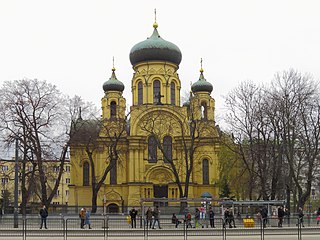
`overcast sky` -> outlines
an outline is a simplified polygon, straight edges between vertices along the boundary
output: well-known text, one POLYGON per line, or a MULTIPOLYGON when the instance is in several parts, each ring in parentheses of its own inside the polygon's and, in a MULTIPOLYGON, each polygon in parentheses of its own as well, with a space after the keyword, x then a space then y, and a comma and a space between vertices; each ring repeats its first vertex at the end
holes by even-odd
POLYGON ((85 1, 79 0, 0 0, 0 81, 30 78, 45 80, 56 85, 61 91, 70 95, 78 95, 100 107, 100 101, 103 96, 102 84, 111 76, 112 57, 115 57, 116 76, 126 85, 124 93, 127 103, 131 104, 131 80, 133 72, 129 59, 129 52, 136 43, 144 40, 152 34, 154 19, 154 9, 157 9, 158 30, 162 38, 176 44, 182 52, 182 61, 178 72, 183 86, 182 95, 190 89, 190 83, 199 79, 200 59, 203 58, 204 77, 214 86, 212 95, 216 100, 216 115, 220 116, 224 103, 222 97, 242 81, 247 80, 258 83, 268 83, 273 77, 274 73, 292 68, 312 74, 317 81, 320 77, 320 1, 298 0, 199 0, 195 1, 177 0, 89 0, 85 1))

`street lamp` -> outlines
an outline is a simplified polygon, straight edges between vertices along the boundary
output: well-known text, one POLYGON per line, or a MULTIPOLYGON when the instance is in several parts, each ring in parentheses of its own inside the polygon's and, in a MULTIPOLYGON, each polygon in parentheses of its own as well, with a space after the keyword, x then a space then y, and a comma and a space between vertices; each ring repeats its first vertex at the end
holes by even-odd
POLYGON ((16 137, 15 140, 15 170, 14 187, 14 228, 18 228, 18 137, 16 137))

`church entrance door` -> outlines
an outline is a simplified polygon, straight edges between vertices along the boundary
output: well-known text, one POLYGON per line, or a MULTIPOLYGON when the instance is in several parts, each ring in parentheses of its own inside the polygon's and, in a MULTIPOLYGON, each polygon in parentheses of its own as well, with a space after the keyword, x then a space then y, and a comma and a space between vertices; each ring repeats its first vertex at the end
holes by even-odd
MULTIPOLYGON (((166 198, 167 200, 168 196, 168 185, 154 185, 154 198, 166 198)), ((169 204, 166 202, 154 202, 154 206, 166 206, 169 204)))

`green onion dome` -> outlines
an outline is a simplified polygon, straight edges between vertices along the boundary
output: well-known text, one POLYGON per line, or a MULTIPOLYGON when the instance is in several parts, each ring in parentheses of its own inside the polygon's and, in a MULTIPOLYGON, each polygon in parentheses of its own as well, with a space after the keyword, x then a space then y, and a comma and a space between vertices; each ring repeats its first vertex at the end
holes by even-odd
POLYGON ((147 40, 140 42, 133 46, 130 52, 130 61, 133 66, 141 62, 152 61, 167 61, 179 65, 182 59, 182 55, 180 49, 174 44, 161 38, 157 30, 158 24, 155 22, 153 26, 154 28, 153 34, 147 40))
POLYGON ((213 89, 213 87, 211 83, 207 82, 205 78, 204 79, 203 70, 201 67, 200 72, 200 76, 198 81, 193 84, 192 83, 191 89, 193 93, 198 92, 207 92, 211 93, 213 89))
POLYGON ((118 91, 123 92, 124 88, 124 84, 116 78, 115 72, 115 68, 112 68, 112 74, 108 81, 106 81, 103 85, 103 89, 105 92, 110 91, 118 91))

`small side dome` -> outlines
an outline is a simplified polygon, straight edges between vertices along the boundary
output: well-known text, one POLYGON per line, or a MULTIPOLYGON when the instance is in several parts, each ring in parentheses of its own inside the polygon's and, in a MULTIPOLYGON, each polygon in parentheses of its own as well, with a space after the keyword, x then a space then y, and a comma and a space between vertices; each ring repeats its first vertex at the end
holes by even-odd
POLYGON ((171 62, 177 65, 181 63, 182 55, 180 49, 174 44, 161 38, 157 30, 158 24, 156 23, 153 25, 154 29, 153 34, 147 40, 140 42, 133 46, 130 52, 130 61, 133 66, 141 62, 152 61, 166 61, 171 62))
POLYGON ((213 89, 213 87, 211 83, 207 82, 205 78, 204 79, 203 71, 202 67, 200 71, 200 76, 198 81, 194 83, 191 87, 191 89, 193 93, 200 92, 207 92, 211 93, 213 89))
POLYGON ((103 88, 104 92, 111 91, 116 91, 123 92, 124 88, 124 84, 116 78, 115 72, 115 68, 112 68, 112 74, 108 81, 107 81, 103 84, 103 88))

